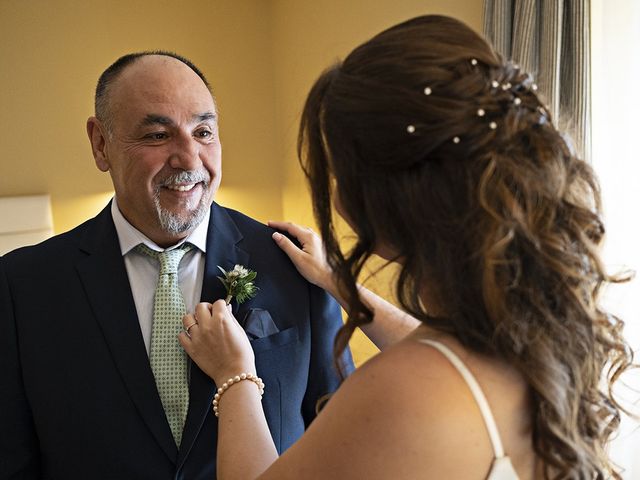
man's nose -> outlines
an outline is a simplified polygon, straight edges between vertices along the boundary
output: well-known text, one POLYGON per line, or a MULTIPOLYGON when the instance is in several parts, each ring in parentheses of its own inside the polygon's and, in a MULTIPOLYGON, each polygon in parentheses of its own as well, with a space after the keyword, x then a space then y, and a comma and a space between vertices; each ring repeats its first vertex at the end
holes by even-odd
POLYGON ((188 171, 197 169, 202 163, 200 159, 200 152, 201 144, 194 138, 190 135, 184 134, 175 138, 174 147, 169 160, 170 166, 173 168, 188 171))

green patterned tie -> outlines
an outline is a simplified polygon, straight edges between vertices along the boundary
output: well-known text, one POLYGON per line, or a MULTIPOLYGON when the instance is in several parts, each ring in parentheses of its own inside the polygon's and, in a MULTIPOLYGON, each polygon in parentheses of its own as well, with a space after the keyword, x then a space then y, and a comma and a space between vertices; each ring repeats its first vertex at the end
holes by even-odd
POLYGON ((140 252, 158 260, 160 264, 160 272, 155 294, 152 332, 149 359, 158 390, 172 434, 178 447, 180 446, 183 429, 187 414, 189 397, 188 387, 186 354, 180 345, 177 338, 183 327, 182 320, 187 311, 178 281, 178 266, 183 256, 193 247, 185 243, 179 248, 159 252, 153 251, 142 243, 137 247, 140 252))

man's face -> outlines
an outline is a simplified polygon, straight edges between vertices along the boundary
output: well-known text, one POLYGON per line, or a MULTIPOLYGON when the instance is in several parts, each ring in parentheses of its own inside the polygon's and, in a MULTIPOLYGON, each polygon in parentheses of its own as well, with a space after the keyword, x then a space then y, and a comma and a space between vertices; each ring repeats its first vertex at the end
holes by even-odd
POLYGON ((96 154, 95 135, 90 134, 98 167, 111 175, 119 208, 129 222, 161 246, 168 246, 187 236, 201 221, 210 205, 221 181, 221 147, 219 139, 216 108, 210 93, 202 81, 188 66, 170 57, 153 55, 140 58, 125 69, 109 88, 109 110, 112 121, 111 135, 101 128, 103 138, 103 155, 96 154))

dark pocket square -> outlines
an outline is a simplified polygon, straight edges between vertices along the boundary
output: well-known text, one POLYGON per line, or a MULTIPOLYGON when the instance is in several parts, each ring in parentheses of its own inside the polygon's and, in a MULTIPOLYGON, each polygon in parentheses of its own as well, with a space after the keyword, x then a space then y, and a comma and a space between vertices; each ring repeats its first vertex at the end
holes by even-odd
POLYGON ((248 337, 252 340, 269 336, 279 332, 279 331, 268 311, 260 308, 253 308, 248 311, 243 320, 242 325, 248 337))

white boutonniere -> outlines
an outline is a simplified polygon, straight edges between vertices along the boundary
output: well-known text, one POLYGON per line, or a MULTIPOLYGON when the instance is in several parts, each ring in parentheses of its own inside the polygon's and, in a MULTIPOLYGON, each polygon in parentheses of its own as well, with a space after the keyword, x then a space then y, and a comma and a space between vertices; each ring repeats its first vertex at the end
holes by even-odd
POLYGON ((233 269, 228 271, 219 266, 218 267, 224 275, 224 277, 217 277, 223 284, 227 292, 225 301, 228 305, 235 296, 238 305, 256 296, 258 289, 253 282, 257 276, 256 272, 248 269, 241 265, 235 265, 233 269))

